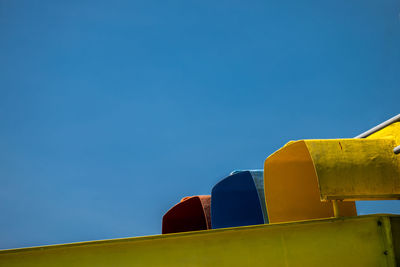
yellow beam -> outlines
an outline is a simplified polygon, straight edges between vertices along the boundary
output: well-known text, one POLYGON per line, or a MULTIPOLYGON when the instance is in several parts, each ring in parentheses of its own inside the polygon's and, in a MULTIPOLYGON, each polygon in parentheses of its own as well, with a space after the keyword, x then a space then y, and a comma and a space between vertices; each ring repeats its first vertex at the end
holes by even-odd
POLYGON ((89 242, 21 249, 0 251, 0 265, 9 267, 20 266, 28 267, 33 266, 97 266, 247 266, 364 266, 396 266, 395 260, 397 251, 393 247, 400 237, 396 234, 400 228, 400 216, 392 217, 381 215, 348 218, 330 219, 301 222, 243 227, 145 237, 89 242))
POLYGON ((356 200, 379 199, 400 199, 400 155, 394 154, 393 149, 396 145, 395 141, 391 138, 377 139, 370 139, 342 139, 320 140, 306 140, 304 141, 312 159, 318 179, 321 200, 356 200))

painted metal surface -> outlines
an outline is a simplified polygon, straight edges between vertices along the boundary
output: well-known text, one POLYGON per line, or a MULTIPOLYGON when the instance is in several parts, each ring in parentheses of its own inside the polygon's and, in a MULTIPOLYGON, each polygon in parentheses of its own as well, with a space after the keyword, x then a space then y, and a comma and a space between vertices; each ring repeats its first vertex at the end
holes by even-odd
POLYGON ((400 113, 392 118, 380 124, 365 132, 361 134, 354 138, 390 138, 394 139, 397 146, 393 149, 394 154, 399 154, 400 152, 400 113))
MULTIPOLYGON (((264 167, 264 177, 266 204, 268 213, 269 221, 273 223, 286 222, 304 220, 334 217, 333 205, 329 202, 321 202, 317 176, 312 159, 309 152, 305 141, 298 141, 296 142, 290 142, 282 148, 274 153, 265 160, 264 167)), ((357 216, 355 202, 342 202, 338 204, 339 213, 342 216, 357 216)))
POLYGON ((348 218, 317 220, 313 221, 232 228, 144 237, 80 243, 23 249, 0 251, 0 265, 9 267, 22 266, 26 267, 37 266, 45 267, 50 266, 197 266, 323 266, 360 266, 365 267, 396 266, 396 255, 398 259, 399 226, 400 222, 399 217, 379 216, 375 215, 348 218))
POLYGON ((264 223, 269 223, 267 211, 266 209, 265 198, 264 183, 263 170, 251 170, 250 173, 252 175, 254 183, 256 187, 259 199, 260 204, 262 211, 264 219, 264 223))
POLYGON ((258 186, 260 186, 261 180, 260 175, 254 177, 250 171, 238 171, 240 172, 235 172, 219 182, 213 187, 211 195, 211 215, 212 227, 213 229, 230 227, 263 224, 265 221, 263 210, 263 204, 265 207, 265 200, 260 200, 258 186), (257 184, 253 179, 258 179, 257 184))
POLYGON ((380 199, 400 199, 400 157, 392 152, 396 144, 393 138, 388 138, 376 139, 372 138, 370 139, 342 139, 320 140, 306 140, 304 141, 312 159, 318 180, 321 200, 357 200, 380 199))
POLYGON ((210 203, 211 199, 211 195, 202 195, 198 196, 184 197, 179 203, 174 206, 163 216, 162 223, 162 234, 182 232, 211 229, 210 203))
POLYGON ((380 130, 375 132, 367 137, 365 138, 370 139, 377 139, 386 138, 393 139, 395 143, 395 146, 399 146, 400 144, 400 122, 395 122, 380 130))
POLYGON ((250 172, 250 173, 252 177, 257 191, 261 207, 263 214, 264 219, 264 223, 268 223, 268 216, 265 203, 264 183, 264 177, 263 173, 264 173, 262 169, 254 169, 252 170, 236 170, 230 173, 230 175, 236 174, 237 173, 246 171, 250 172))

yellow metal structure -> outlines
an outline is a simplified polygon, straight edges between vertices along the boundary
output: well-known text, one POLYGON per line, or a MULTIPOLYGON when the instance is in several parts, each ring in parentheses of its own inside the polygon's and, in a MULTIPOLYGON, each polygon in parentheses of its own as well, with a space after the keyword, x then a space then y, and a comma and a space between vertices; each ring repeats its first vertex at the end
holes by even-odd
POLYGON ((400 123, 395 123, 375 133, 366 139, 339 139, 294 141, 290 142, 267 158, 264 164, 264 180, 266 204, 270 222, 282 222, 322 218, 337 216, 349 216, 356 215, 354 202, 348 203, 342 201, 348 201, 378 199, 400 199, 400 155, 396 155, 392 149, 398 145, 396 140, 400 138, 400 123))
POLYGON ((384 128, 379 131, 372 134, 365 138, 369 139, 386 138, 393 139, 395 142, 395 146, 399 146, 400 144, 400 122, 396 122, 384 128))
MULTIPOLYGON (((296 142, 290 142, 285 146, 267 158, 264 165, 264 180, 266 203, 269 221, 274 223, 334 217, 333 205, 329 202, 321 202, 317 174, 311 157, 305 141, 298 141, 296 142)), ((340 202, 338 205, 338 213, 342 216, 357 216, 355 202, 340 202)))
POLYGON ((50 266, 172 266, 278 266, 360 266, 364 267, 395 266, 399 259, 400 223, 400 216, 373 215, 348 218, 329 219, 290 223, 252 226, 183 233, 156 236, 99 241, 41 247, 0 251, 0 265, 9 267, 20 266, 28 267, 35 266, 45 267, 50 266))
POLYGON ((400 156, 393 153, 393 149, 396 145, 394 139, 390 138, 384 139, 343 139, 321 140, 308 140, 304 141, 312 159, 318 181, 321 200, 356 200, 379 199, 396 199, 400 198, 400 156))

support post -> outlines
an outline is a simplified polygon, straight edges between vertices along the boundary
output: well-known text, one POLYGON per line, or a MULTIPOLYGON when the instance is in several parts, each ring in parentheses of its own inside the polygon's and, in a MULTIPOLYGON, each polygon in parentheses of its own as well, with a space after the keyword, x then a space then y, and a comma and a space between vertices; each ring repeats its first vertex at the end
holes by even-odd
POLYGON ((339 217, 340 217, 338 204, 338 200, 332 200, 334 215, 334 217, 338 218, 339 217))

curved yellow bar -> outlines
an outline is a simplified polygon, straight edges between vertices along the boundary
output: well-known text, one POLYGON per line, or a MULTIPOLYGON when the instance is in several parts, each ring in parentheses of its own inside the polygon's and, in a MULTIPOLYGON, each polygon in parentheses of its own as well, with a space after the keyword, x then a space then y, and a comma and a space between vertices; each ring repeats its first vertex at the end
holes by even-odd
MULTIPOLYGON (((264 164, 264 179, 266 203, 268 215, 270 223, 275 223, 334 217, 333 205, 329 202, 321 202, 317 176, 312 159, 305 141, 297 141, 295 142, 290 142, 282 148, 267 158, 264 164)), ((343 216, 357 216, 355 202, 338 203, 339 213, 343 216)))

